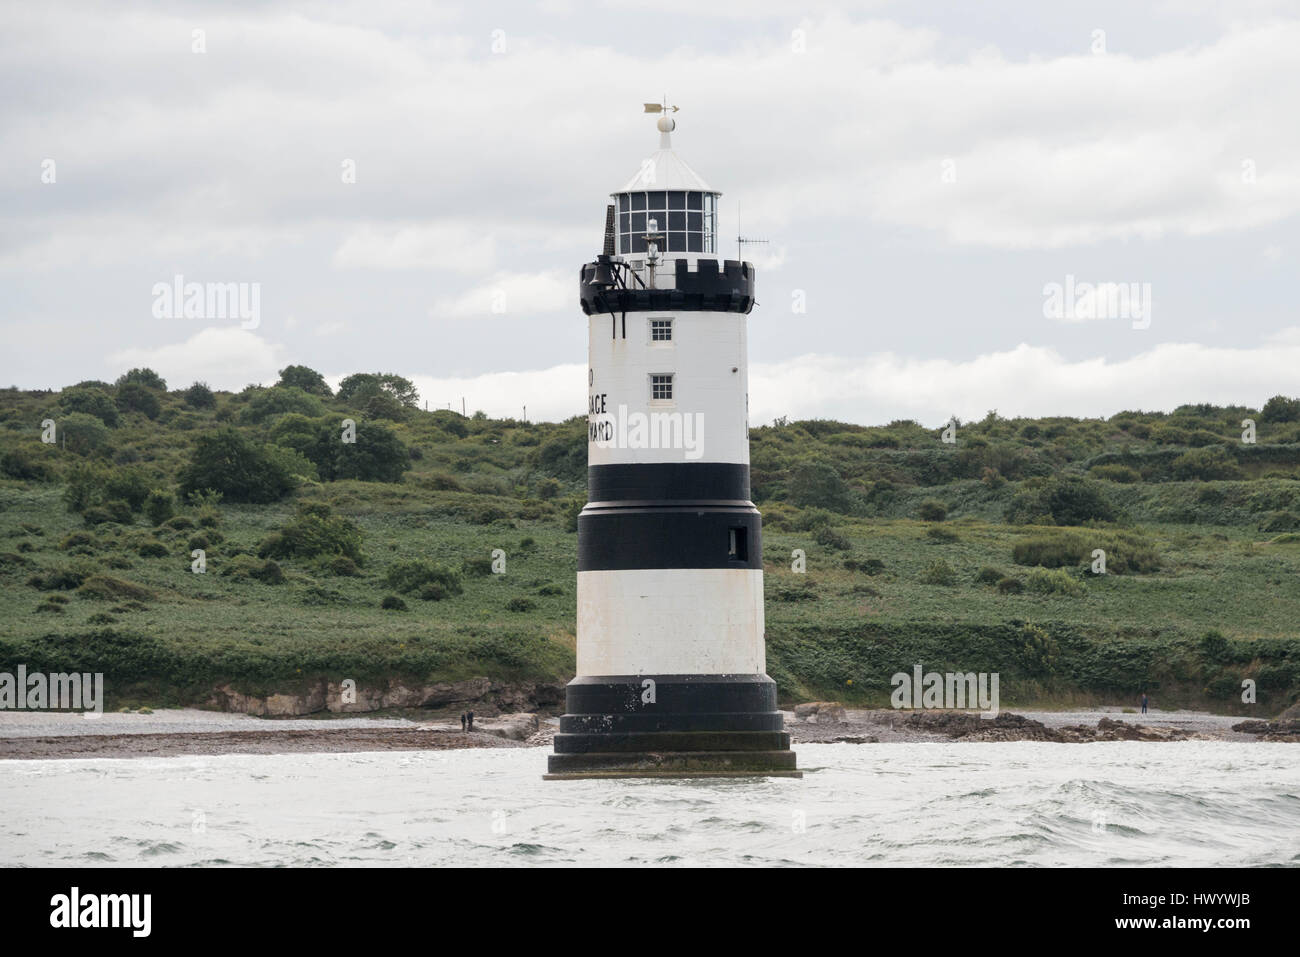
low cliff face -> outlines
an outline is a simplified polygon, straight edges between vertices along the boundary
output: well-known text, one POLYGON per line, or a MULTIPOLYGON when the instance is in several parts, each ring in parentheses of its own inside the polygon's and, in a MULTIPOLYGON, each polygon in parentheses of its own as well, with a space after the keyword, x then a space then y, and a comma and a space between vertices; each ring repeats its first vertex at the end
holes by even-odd
POLYGON ((364 685, 322 679, 306 682, 299 691, 261 695, 243 693, 226 684, 214 689, 206 704, 219 710, 263 716, 297 716, 320 713, 364 713, 390 709, 416 708, 437 709, 464 707, 483 715, 556 710, 562 707, 564 700, 564 685, 535 682, 498 682, 483 676, 460 681, 425 683, 395 679, 376 684, 364 685))

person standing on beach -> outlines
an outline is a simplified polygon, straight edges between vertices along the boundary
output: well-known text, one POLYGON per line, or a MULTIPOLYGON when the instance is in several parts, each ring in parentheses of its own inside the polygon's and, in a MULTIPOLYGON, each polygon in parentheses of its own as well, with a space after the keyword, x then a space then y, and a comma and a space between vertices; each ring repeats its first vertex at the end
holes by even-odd
POLYGON ((466 729, 466 714, 461 712, 460 719, 463 733, 466 729))
POLYGON ((1145 714, 1148 710, 1148 696, 1146 692, 1143 692, 1141 699, 1141 713, 1145 714))
POLYGON ((474 714, 471 710, 467 714, 467 731, 473 731, 473 724, 474 714))

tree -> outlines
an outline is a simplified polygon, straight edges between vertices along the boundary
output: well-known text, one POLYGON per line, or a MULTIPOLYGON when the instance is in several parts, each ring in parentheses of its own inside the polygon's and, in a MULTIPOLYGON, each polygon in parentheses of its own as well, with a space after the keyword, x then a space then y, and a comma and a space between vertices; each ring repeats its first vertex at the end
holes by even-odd
POLYGON ((74 387, 63 391, 60 397, 60 405, 64 413, 83 413, 97 417, 108 427, 115 427, 119 420, 118 409, 109 393, 98 387, 74 387))
POLYGON ((403 473, 411 468, 409 449, 390 429, 380 423, 371 421, 358 423, 354 443, 344 443, 335 435, 331 478, 395 483, 401 481, 403 473))
POLYGON ((58 426, 61 433, 63 446, 70 451, 80 454, 85 454, 100 448, 109 440, 109 429, 98 417, 80 412, 73 412, 64 416, 58 426))
POLYGON ((275 386, 254 395, 239 415, 239 422, 244 423, 260 423, 274 416, 289 413, 294 413, 310 417, 319 416, 325 411, 318 398, 298 388, 275 386))
POLYGON ((332 397, 333 393, 321 374, 314 370, 303 365, 290 365, 281 370, 278 386, 297 388, 309 394, 325 397, 332 397))
POLYGON ((140 412, 150 419, 156 419, 161 411, 161 404, 157 392, 139 382, 129 381, 118 386, 116 403, 118 408, 125 412, 140 412))
POLYGON ((164 379, 156 372, 148 368, 133 368, 118 378, 116 385, 120 387, 128 383, 135 383, 153 389, 165 392, 167 387, 164 379))
POLYGON ((1260 415, 1261 420, 1268 422, 1289 422, 1300 421, 1300 399, 1293 399, 1278 395, 1269 399, 1262 408, 1260 415))
POLYGON ((230 427, 197 437, 189 462, 180 472, 181 493, 185 495, 209 489, 221 492, 226 500, 259 503, 277 501, 296 486, 293 463, 286 457, 297 453, 253 441, 230 427))
POLYGON ((338 397, 351 407, 363 411, 367 416, 400 419, 406 408, 418 408, 418 392, 411 381, 395 374, 373 373, 358 373, 346 377, 340 382, 338 397))
POLYGON ((196 381, 181 394, 186 405, 196 409, 213 408, 216 404, 216 396, 206 383, 196 381))

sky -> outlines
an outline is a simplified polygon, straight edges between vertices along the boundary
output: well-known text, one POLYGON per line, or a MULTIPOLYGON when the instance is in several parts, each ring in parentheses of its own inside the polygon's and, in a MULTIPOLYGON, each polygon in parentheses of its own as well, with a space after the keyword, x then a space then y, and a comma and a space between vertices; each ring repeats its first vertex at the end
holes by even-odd
POLYGON ((1125 409, 1166 410, 1192 401, 1259 406, 1272 394, 1300 395, 1300 316, 1293 291, 1300 237, 1300 4, 1269 2, 775 2, 402 2, 126 3, 3 4, 0 25, 0 385, 52 389, 149 365, 178 388, 198 379, 227 390, 272 381, 286 364, 308 364, 334 381, 355 371, 395 372, 414 380, 428 405, 553 421, 585 413, 586 321, 577 304, 577 270, 600 249, 606 201, 659 145, 647 100, 679 105, 673 143, 679 155, 721 193, 722 254, 735 259, 737 230, 769 241, 744 250, 758 267, 758 305, 749 317, 751 422, 824 416, 866 424, 1025 415, 1107 416, 1125 409), (167 302, 175 280, 243 293, 243 313, 167 302), (1101 283, 1117 297, 1089 295, 1101 283))

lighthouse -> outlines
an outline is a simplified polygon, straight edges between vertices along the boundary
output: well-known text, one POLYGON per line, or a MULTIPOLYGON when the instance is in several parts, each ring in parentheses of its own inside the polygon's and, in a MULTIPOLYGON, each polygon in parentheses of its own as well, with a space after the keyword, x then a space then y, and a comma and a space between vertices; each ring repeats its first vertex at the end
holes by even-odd
POLYGON ((677 155, 672 143, 676 108, 647 103, 645 112, 658 113, 659 147, 608 201, 602 254, 580 268, 579 302, 588 324, 588 502, 578 518, 577 629, 576 676, 566 688, 566 704, 546 778, 800 775, 765 661, 761 517, 750 498, 748 426, 747 317, 755 305, 755 272, 752 263, 721 259, 717 220, 720 195, 677 155))

